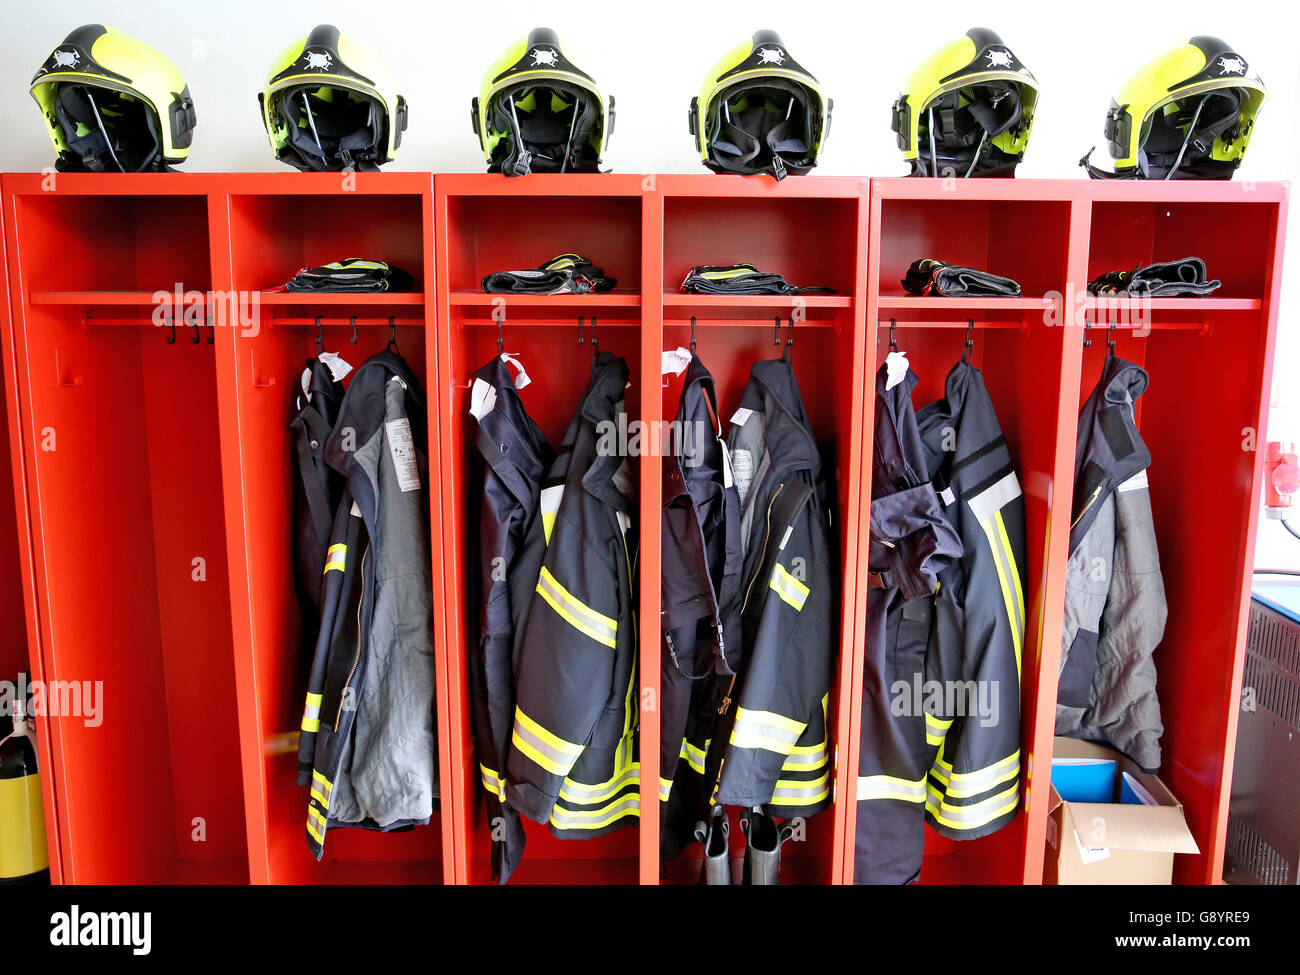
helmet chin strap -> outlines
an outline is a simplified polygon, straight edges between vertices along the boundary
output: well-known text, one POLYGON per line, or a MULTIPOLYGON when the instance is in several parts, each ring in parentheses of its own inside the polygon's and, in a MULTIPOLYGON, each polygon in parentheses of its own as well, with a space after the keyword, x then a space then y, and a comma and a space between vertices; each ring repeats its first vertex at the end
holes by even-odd
POLYGON ((111 157, 121 173, 126 171, 117 156, 112 144, 112 137, 104 124, 91 90, 87 86, 85 93, 100 130, 103 135, 106 147, 111 157))
POLYGON ((1164 177, 1164 180, 1170 180, 1181 165, 1188 147, 1196 133, 1196 125, 1206 104, 1210 97, 1210 93, 1206 93, 1201 99, 1187 128, 1187 132, 1174 163, 1164 177))

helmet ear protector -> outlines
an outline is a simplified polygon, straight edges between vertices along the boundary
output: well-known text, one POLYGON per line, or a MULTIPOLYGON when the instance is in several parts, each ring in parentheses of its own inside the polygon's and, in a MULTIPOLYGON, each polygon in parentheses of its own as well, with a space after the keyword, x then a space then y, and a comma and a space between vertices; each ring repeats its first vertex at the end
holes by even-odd
POLYGON ((802 175, 814 168, 829 130, 833 101, 825 97, 817 79, 790 56, 777 32, 764 30, 726 54, 707 75, 700 94, 691 100, 687 124, 703 164, 715 172, 748 175, 767 172, 779 180, 789 174, 802 175))
POLYGON ((1218 38, 1199 36, 1146 65, 1126 83, 1108 109, 1103 129, 1111 156, 1116 160, 1113 173, 1090 164, 1091 150, 1079 161, 1091 178, 1229 179, 1244 157, 1256 117, 1267 95, 1261 80, 1249 71, 1249 65, 1218 38))
POLYGON ((407 101, 397 92, 394 78, 375 52, 329 25, 320 25, 305 38, 289 46, 274 63, 264 91, 258 95, 261 116, 274 152, 280 160, 304 171, 373 170, 393 158, 408 121, 407 101))
POLYGON ((977 28, 936 52, 912 74, 891 109, 890 126, 896 137, 896 144, 912 167, 912 175, 947 175, 991 177, 1012 176, 1027 147, 1038 96, 1038 84, 1029 71, 992 30, 977 28))
POLYGON ((490 171, 515 176, 535 172, 598 172, 603 151, 614 128, 615 98, 603 96, 594 79, 567 58, 554 31, 538 27, 524 41, 514 44, 487 70, 479 96, 471 100, 471 121, 490 171))
POLYGON ((113 28, 92 24, 75 29, 52 53, 33 78, 30 91, 40 107, 58 157, 56 167, 62 171, 123 172, 163 171, 187 157, 197 119, 189 90, 176 67, 159 52, 113 28))

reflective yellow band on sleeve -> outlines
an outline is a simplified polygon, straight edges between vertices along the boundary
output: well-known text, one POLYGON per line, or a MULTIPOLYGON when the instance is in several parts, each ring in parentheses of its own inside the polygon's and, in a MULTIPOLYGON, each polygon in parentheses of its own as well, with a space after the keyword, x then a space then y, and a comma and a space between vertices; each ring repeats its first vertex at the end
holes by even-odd
POLYGON ((782 755, 790 755, 807 725, 773 712, 749 710, 739 706, 730 741, 733 746, 743 748, 759 748, 775 752, 782 755))
POLYGON ((559 796, 571 802, 586 805, 605 801, 629 786, 639 785, 639 763, 634 763, 616 772, 614 776, 604 782, 591 784, 582 783, 567 777, 559 791, 559 796))
POLYGON ((686 760, 690 768, 698 774, 705 775, 705 765, 707 753, 711 745, 711 739, 707 740, 702 748, 693 744, 684 737, 682 747, 679 753, 679 758, 686 760))
POLYGON ((513 745, 522 753, 546 771, 561 776, 566 776, 583 750, 584 746, 563 740, 546 730, 517 707, 515 714, 516 719, 512 736, 513 745))
POLYGON ((802 582, 789 573, 782 564, 778 562, 774 564, 770 587, 785 602, 797 611, 801 611, 810 592, 809 588, 802 582))
POLYGON ((860 776, 857 781, 857 789, 856 796, 857 800, 894 799, 908 802, 921 803, 925 802, 927 784, 925 779, 909 780, 897 777, 880 774, 868 776, 860 776))
POLYGON ((1012 755, 984 768, 962 773, 953 772, 951 764, 944 760, 942 755, 938 756, 931 773, 943 786, 944 794, 956 798, 970 798, 987 791, 1002 783, 1018 776, 1020 765, 1020 752, 1018 748, 1012 755))
POLYGON ((319 843, 323 844, 327 825, 325 817, 313 807, 309 805, 307 821, 306 827, 310 835, 319 843))
POLYGON ((596 830, 604 828, 627 816, 640 816, 639 793, 630 793, 601 809, 576 811, 568 809, 557 802, 552 809, 550 823, 559 829, 596 830))
POLYGON ((947 802, 940 791, 931 784, 928 788, 926 803, 926 812, 943 826, 959 830, 978 829, 1015 810, 1019 802, 1018 780, 1004 791, 980 802, 968 805, 954 805, 947 802))
POLYGON ((555 578, 546 567, 542 567, 535 591, 567 622, 580 632, 611 649, 616 648, 617 621, 595 611, 568 592, 555 578))
POLYGON ((672 786, 672 780, 660 777, 659 784, 659 797, 661 801, 666 801, 670 798, 672 786))
POLYGON ((777 779, 773 794, 770 805, 806 806, 816 804, 826 798, 830 792, 830 778, 828 772, 818 778, 811 780, 791 780, 777 779))

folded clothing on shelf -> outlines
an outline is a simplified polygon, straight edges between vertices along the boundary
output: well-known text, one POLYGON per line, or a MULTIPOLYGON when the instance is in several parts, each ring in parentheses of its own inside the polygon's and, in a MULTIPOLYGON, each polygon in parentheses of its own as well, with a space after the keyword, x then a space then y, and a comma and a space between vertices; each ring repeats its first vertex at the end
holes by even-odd
POLYGON ((405 271, 384 262, 354 258, 349 258, 317 267, 300 269, 295 276, 286 283, 285 290, 292 292, 385 292, 410 290, 413 284, 411 276, 405 271))
POLYGON ((759 271, 753 264, 737 264, 726 266, 696 266, 691 268, 681 286, 681 292, 701 294, 754 295, 794 295, 819 293, 826 294, 834 293, 832 288, 814 286, 800 287, 789 284, 780 273, 759 271))
POLYGON ((1020 285, 1012 279, 976 269, 953 265, 934 259, 919 259, 910 265, 901 283, 908 294, 916 296, 971 297, 991 296, 998 297, 1019 297, 1021 293, 1020 285))
POLYGON ((1191 257, 1179 260, 1153 263, 1130 271, 1114 271, 1103 274, 1088 284, 1089 293, 1099 296, 1118 296, 1122 295, 1156 297, 1204 296, 1218 289, 1223 283, 1219 280, 1208 280, 1205 262, 1201 258, 1191 257))
POLYGON ((574 294, 611 291, 617 283, 616 279, 606 277, 602 268, 596 266, 588 259, 576 254, 561 254, 535 269, 492 272, 482 279, 482 288, 485 293, 504 293, 545 295, 574 294))

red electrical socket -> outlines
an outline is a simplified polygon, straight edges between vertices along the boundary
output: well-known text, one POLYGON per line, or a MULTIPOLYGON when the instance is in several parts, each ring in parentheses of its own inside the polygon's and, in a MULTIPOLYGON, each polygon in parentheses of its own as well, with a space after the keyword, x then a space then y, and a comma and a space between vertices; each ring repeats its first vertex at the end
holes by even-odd
POLYGON ((1295 494, 1300 490, 1300 469, 1294 444, 1280 441, 1270 441, 1267 446, 1265 488, 1265 506, 1271 509, 1291 508, 1295 494))

